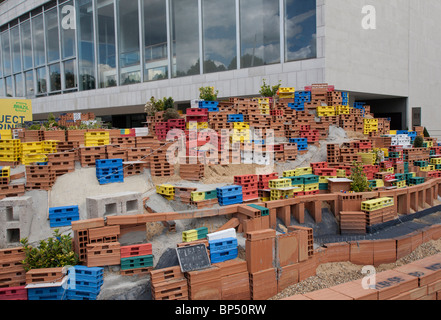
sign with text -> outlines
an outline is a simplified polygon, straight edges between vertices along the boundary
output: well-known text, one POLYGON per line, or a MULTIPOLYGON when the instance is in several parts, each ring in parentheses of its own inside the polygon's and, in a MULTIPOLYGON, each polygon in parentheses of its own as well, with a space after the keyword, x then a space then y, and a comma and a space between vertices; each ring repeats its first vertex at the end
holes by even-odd
POLYGON ((31 100, 23 99, 0 99, 0 130, 12 129, 17 127, 27 121, 33 121, 32 112, 32 104, 31 100))

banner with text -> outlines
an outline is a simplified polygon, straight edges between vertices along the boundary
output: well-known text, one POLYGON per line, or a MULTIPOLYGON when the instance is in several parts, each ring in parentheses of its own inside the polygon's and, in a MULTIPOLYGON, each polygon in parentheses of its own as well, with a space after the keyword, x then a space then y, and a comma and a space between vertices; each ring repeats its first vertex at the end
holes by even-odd
POLYGON ((32 104, 31 100, 23 99, 0 99, 0 130, 4 130, 11 129, 15 128, 27 121, 33 121, 32 112, 32 104))

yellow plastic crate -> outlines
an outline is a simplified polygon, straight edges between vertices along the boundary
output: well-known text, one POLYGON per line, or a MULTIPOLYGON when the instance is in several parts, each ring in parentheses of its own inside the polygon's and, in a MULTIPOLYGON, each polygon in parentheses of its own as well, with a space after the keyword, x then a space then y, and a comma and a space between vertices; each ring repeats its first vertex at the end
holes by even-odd
POLYGON ((84 145, 87 147, 94 146, 98 146, 109 145, 110 143, 109 139, 88 139, 87 141, 86 139, 84 145))
POLYGON ((196 122, 187 122, 186 125, 186 129, 197 129, 198 127, 198 123, 196 122))
POLYGON ((234 122, 233 125, 233 129, 236 130, 249 130, 250 127, 248 122, 234 122))
POLYGON ((1 139, 0 142, 0 147, 20 147, 21 143, 19 139, 1 139))
POLYGON ((404 180, 401 181, 393 182, 394 183, 392 184, 398 188, 402 188, 406 187, 406 181, 404 180))
POLYGON ((271 195, 270 199, 273 200, 279 200, 283 199, 292 198, 294 195, 294 190, 282 190, 274 189, 272 190, 271 191, 271 195))
POLYGON ((319 183, 314 183, 316 184, 309 184, 304 186, 304 190, 305 192, 319 190, 319 183))
POLYGON ((0 167, 0 177, 4 178, 6 177, 10 177, 10 166, 2 166, 4 167, 0 167))
POLYGON ((295 175, 295 170, 288 170, 283 172, 283 177, 294 177, 295 175))
POLYGON ((198 240, 197 230, 196 229, 192 229, 192 230, 183 231, 182 234, 182 241, 185 242, 189 242, 198 240))
POLYGON ((273 189, 282 188, 291 187, 291 179, 275 179, 269 181, 269 188, 273 189))
POLYGON ((164 195, 163 197, 168 200, 170 200, 168 201, 174 200, 174 195, 164 195))
MULTIPOLYGON (((330 179, 338 178, 338 176, 319 176, 319 183, 328 183, 328 179, 329 179, 332 178, 330 179)), ((345 172, 343 173, 346 174, 346 170, 341 170, 345 172)), ((346 176, 347 175, 343 176, 346 177, 346 176)))
POLYGON ((47 162, 48 160, 47 156, 45 154, 39 153, 31 153, 29 154, 24 154, 21 160, 22 164, 25 165, 29 165, 33 163, 40 162, 47 162))
POLYGON ((427 148, 429 148, 433 147, 433 141, 426 141, 425 139, 424 143, 426 144, 427 148))
POLYGON ((378 127, 378 119, 372 119, 364 118, 364 124, 367 125, 377 125, 378 127))
POLYGON ((430 161, 430 163, 434 165, 439 164, 441 164, 441 158, 432 158, 430 161))
POLYGON ((174 195, 175 191, 174 190, 174 186, 172 185, 167 184, 163 184, 163 185, 156 186, 156 191, 158 194, 170 196, 170 195, 174 195))
POLYGON ((109 136, 109 132, 105 131, 93 131, 91 132, 85 132, 85 139, 90 139, 88 138, 95 139, 99 139, 108 138, 109 136))
POLYGON ((269 98, 257 98, 258 103, 261 104, 269 104, 269 98))
POLYGON ((271 198, 269 197, 260 197, 260 201, 262 202, 266 202, 271 201, 271 198))
POLYGON ((197 125, 197 129, 208 129, 208 122, 198 122, 197 125))
POLYGON ((302 167, 300 168, 296 168, 295 171, 295 175, 293 176, 299 176, 312 174, 313 172, 312 167, 302 167))
POLYGON ((192 192, 191 193, 191 201, 195 202, 205 200, 205 192, 202 192, 194 191, 192 192))
POLYGON ((339 106, 335 106, 335 111, 336 115, 348 115, 350 114, 350 110, 349 106, 337 105, 339 106))
POLYGON ((0 136, 1 140, 8 140, 12 139, 12 131, 9 129, 2 129, 4 130, 0 130, 0 136))
POLYGON ((379 187, 384 187, 384 181, 381 179, 376 179, 376 186, 379 187))
POLYGON ((376 158, 376 154, 372 152, 367 152, 369 153, 359 153, 357 154, 361 156, 362 163, 366 165, 375 165, 376 158))
POLYGON ((299 189, 294 189, 294 193, 303 192, 304 190, 304 186, 306 185, 302 184, 298 184, 300 185, 294 185, 291 187, 297 188, 299 189))
POLYGON ((295 88, 293 87, 280 87, 278 91, 279 91, 279 95, 281 93, 285 94, 288 93, 295 93, 295 88))
POLYGON ((391 135, 396 135, 397 133, 397 131, 395 130, 390 130, 389 133, 391 135))
POLYGON ((434 165, 429 165, 425 167, 420 167, 420 171, 427 172, 432 171, 436 170, 435 169, 434 165))

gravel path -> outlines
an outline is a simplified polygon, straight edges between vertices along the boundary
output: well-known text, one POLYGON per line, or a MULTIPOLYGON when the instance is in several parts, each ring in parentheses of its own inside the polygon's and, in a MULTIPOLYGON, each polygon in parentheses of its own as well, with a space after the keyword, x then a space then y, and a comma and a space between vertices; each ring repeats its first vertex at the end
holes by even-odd
MULTIPOLYGON (((336 263, 329 263, 320 265, 316 271, 316 275, 287 288, 268 300, 277 300, 299 294, 302 294, 338 285, 344 283, 363 278, 364 275, 360 272, 363 266, 356 265, 349 262, 340 262, 336 263)), ((376 268, 377 273, 395 268, 424 258, 430 256, 437 254, 441 252, 441 239, 436 241, 430 241, 425 243, 420 246, 410 254, 398 260, 394 263, 381 265, 376 268)))

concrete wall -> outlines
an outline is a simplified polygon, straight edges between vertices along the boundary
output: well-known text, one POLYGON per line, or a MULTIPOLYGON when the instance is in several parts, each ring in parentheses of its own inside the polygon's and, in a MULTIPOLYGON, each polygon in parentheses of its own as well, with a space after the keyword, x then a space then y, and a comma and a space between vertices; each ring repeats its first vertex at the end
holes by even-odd
POLYGON ((342 90, 401 96, 407 96, 409 91, 408 86, 408 64, 409 56, 408 52, 409 0, 384 1, 380 0, 327 0, 326 5, 326 35, 325 39, 326 61, 326 82, 336 85, 336 89, 342 90), (366 5, 373 5, 376 9, 376 30, 365 30, 362 26, 362 20, 365 16, 361 9, 366 5))
MULTIPOLYGON (((440 22, 439 17, 441 13, 441 2, 436 0, 427 0, 423 1, 410 1, 410 30, 409 35, 410 39, 409 54, 410 58, 409 81, 409 115, 412 107, 422 107, 422 125, 426 126, 431 136, 441 138, 441 128, 440 124, 441 114, 441 98, 439 94, 441 86, 441 43, 440 22)), ((409 120, 409 126, 411 123, 411 116, 409 120)))
POLYGON ((1 4, 0 5, 0 26, 1 26, 20 16, 25 13, 30 11, 43 4, 49 2, 49 0, 8 0, 1 4))

